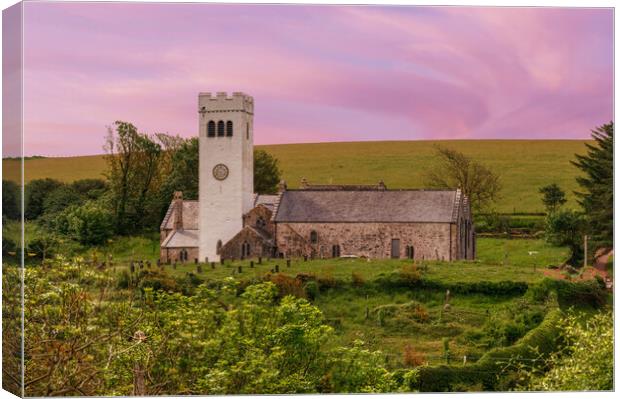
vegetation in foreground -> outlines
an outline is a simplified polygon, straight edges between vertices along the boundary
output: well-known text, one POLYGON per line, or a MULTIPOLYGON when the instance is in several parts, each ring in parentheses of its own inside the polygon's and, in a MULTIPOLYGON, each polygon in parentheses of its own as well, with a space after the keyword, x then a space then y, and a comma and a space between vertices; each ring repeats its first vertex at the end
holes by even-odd
MULTIPOLYGON (((378 275, 371 280, 355 274, 348 280, 325 273, 266 273, 259 278, 244 273, 201 281, 196 274, 175 275, 173 266, 137 265, 124 269, 77 258, 71 261, 60 258, 26 268, 26 359, 26 394, 32 396, 63 395, 192 394, 340 392, 388 392, 426 390, 473 390, 516 389, 533 371, 537 376, 556 364, 522 374, 516 366, 513 376, 499 384, 473 379, 456 383, 450 378, 437 376, 447 365, 457 376, 464 360, 470 368, 488 361, 488 354, 500 349, 512 353, 556 311, 578 305, 582 313, 592 314, 606 308, 606 293, 597 281, 571 283, 566 281, 510 282, 456 281, 452 284, 428 279, 423 268, 394 262, 392 273, 378 275)), ((17 267, 5 265, 4 311, 10 315, 19 289, 17 267)), ((492 355, 493 375, 502 376, 503 365, 513 355, 492 355)), ((549 346, 549 353, 563 350, 560 341, 549 346)), ((5 336, 9 345, 15 337, 5 336)), ((553 330, 553 339, 560 336, 553 330)))

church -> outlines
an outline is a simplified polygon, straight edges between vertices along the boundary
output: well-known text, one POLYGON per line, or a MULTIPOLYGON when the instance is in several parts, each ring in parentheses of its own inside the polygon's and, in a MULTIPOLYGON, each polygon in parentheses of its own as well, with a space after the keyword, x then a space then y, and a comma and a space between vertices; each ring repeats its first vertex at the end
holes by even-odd
POLYGON ((262 257, 297 257, 320 258, 355 257, 453 261, 476 259, 476 237, 468 198, 460 190, 390 189, 381 181, 374 185, 316 185, 302 179, 299 189, 288 189, 285 182, 280 183, 277 194, 267 195, 253 193, 253 127, 254 101, 251 96, 237 92, 231 94, 219 92, 215 95, 200 92, 198 99, 199 129, 199 200, 185 200, 181 192, 176 192, 160 227, 160 256, 162 262, 209 262, 224 259, 242 259, 262 257))

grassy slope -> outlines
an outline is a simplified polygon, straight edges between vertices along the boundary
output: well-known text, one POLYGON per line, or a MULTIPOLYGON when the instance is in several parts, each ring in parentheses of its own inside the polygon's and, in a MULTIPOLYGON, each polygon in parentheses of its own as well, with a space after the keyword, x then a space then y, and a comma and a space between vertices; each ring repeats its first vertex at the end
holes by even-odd
MULTIPOLYGON (((382 178, 389 188, 416 188, 424 186, 423 175, 426 168, 432 167, 435 141, 409 141, 405 142, 369 142, 297 144, 257 146, 275 155, 280 161, 285 178, 291 188, 297 187, 303 176, 313 183, 376 183, 382 178)), ((569 206, 575 206, 573 192, 577 187, 575 181, 577 170, 569 162, 575 154, 585 152, 584 141, 564 140, 477 140, 473 141, 445 141, 443 145, 454 148, 487 164, 501 175, 504 187, 498 210, 505 213, 518 212, 542 212, 538 190, 540 186, 555 182, 568 192, 569 206)), ((101 156, 37 159, 25 161, 25 181, 45 177, 51 177, 66 181, 89 177, 100 177, 105 168, 105 162, 101 156)), ((2 160, 6 178, 17 180, 16 168, 11 168, 17 161, 2 160)))

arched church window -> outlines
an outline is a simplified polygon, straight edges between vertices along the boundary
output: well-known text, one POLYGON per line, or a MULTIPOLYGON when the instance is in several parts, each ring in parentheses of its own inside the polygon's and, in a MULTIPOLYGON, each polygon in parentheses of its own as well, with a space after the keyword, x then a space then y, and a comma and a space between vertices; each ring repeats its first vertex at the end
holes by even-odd
POLYGON ((216 253, 219 254, 220 254, 222 246, 222 241, 220 240, 217 241, 216 249, 216 253))
POLYGON ((219 120, 217 126, 217 136, 220 137, 225 135, 225 125, 224 121, 219 120))
POLYGON ((233 122, 231 121, 227 121, 226 124, 226 136, 231 137, 233 136, 233 122))
POLYGON ((216 127, 215 122, 211 120, 208 123, 207 133, 208 137, 215 137, 216 133, 216 127))
POLYGON ((317 232, 313 230, 310 234, 310 241, 312 244, 316 244, 318 241, 318 236, 317 232))
POLYGON ((246 126, 246 139, 250 140, 249 139, 249 123, 247 123, 246 126))
POLYGON ((246 241, 242 243, 242 249, 241 247, 242 253, 242 257, 249 257, 250 255, 250 244, 246 241))

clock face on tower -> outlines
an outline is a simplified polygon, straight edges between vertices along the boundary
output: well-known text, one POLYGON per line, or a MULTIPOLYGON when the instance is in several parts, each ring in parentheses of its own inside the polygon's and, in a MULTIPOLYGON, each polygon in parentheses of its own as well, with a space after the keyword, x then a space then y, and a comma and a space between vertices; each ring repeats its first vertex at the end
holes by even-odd
POLYGON ((221 181, 227 178, 229 173, 229 170, 227 166, 223 164, 218 164, 214 166, 213 171, 213 175, 216 179, 221 181))

